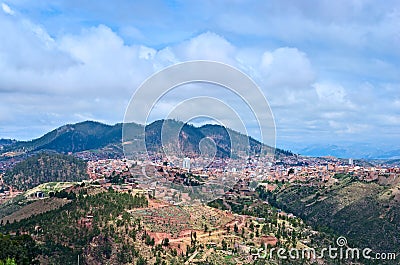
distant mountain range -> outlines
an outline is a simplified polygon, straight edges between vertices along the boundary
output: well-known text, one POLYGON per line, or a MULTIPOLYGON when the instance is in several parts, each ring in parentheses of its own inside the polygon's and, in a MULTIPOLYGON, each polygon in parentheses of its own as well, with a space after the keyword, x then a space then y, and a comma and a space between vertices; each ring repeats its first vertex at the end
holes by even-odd
POLYGON ((373 159, 381 159, 385 160, 400 159, 400 146, 375 147, 369 144, 362 143, 344 144, 338 145, 329 145, 317 144, 304 147, 299 147, 293 151, 297 153, 307 156, 312 156, 316 157, 321 156, 333 156, 341 158, 373 159))
MULTIPOLYGON (((205 125, 197 127, 174 120, 159 120, 145 126, 133 123, 125 124, 130 138, 141 138, 146 131, 146 149, 151 152, 159 152, 161 148, 173 150, 178 148, 185 153, 196 155, 205 150, 199 150, 199 145, 203 139, 210 138, 216 143, 216 157, 223 157, 231 156, 244 151, 250 145, 250 153, 256 153, 262 148, 271 152, 271 149, 253 138, 219 125, 205 125), (179 137, 175 134, 179 129, 179 137), (163 133, 164 145, 161 140, 163 133)), ((44 150, 51 150, 61 153, 78 152, 112 147, 112 151, 122 155, 122 149, 121 140, 123 128, 123 124, 109 125, 93 121, 85 121, 80 123, 64 125, 36 139, 29 141, 19 141, 7 139, 0 139, 0 154, 11 151, 26 153, 44 150)), ((396 145, 376 148, 369 144, 356 143, 347 144, 333 145, 325 144, 303 145, 293 145, 292 150, 300 155, 317 157, 328 156, 333 156, 341 158, 372 159, 394 160, 400 158, 400 149, 396 145)), ((276 155, 292 155, 292 153, 281 149, 276 149, 276 155)), ((213 146, 205 141, 204 148, 209 151, 213 146)))
MULTIPOLYGON (((199 147, 200 142, 204 139, 208 138, 214 140, 217 157, 228 157, 232 155, 231 150, 238 151, 247 151, 253 154, 262 149, 268 151, 272 151, 273 149, 252 138, 230 129, 219 125, 206 125, 197 127, 174 120, 160 120, 147 125, 144 129, 143 125, 131 123, 125 125, 129 132, 129 137, 125 140, 130 139, 134 139, 143 137, 143 132, 145 132, 147 150, 151 152, 160 152, 162 148, 179 148, 184 153, 192 155, 196 155, 202 152, 199 147), (179 133, 178 137, 174 136, 175 131, 179 133)), ((49 150, 61 153, 75 153, 83 151, 96 150, 112 146, 122 155, 122 138, 123 124, 108 125, 93 121, 87 121, 79 123, 64 125, 46 134, 39 138, 28 141, 18 141, 2 140, 2 149, 0 149, 0 154, 8 152, 27 153, 45 150, 49 150)), ((276 149, 276 155, 292 155, 290 151, 285 151, 280 149, 276 149)), ((212 148, 209 140, 204 146, 205 149, 212 148)))

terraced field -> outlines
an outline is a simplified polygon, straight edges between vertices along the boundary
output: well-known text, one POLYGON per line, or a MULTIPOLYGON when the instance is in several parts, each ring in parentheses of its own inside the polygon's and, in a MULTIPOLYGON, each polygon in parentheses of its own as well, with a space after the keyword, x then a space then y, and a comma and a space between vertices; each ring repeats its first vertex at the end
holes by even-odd
POLYGON ((132 211, 132 215, 135 217, 140 217, 149 232, 164 233, 169 233, 175 236, 179 236, 182 231, 193 230, 204 230, 207 226, 207 230, 215 230, 222 227, 234 219, 233 214, 206 206, 196 205, 198 206, 183 206, 167 205, 169 206, 162 205, 161 207, 141 209, 132 211))
POLYGON ((164 233, 168 233, 178 235, 181 231, 191 229, 190 218, 190 214, 183 209, 182 207, 178 206, 169 206, 165 206, 157 208, 149 208, 136 210, 131 213, 135 217, 140 217, 142 221, 145 225, 148 231, 153 232, 164 233))

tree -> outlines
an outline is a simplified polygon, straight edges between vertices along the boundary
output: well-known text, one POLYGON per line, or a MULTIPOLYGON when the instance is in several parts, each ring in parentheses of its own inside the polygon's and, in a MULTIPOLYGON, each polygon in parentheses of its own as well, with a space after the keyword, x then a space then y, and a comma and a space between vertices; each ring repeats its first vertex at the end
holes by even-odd
POLYGON ((163 239, 162 244, 162 245, 166 247, 169 246, 169 240, 170 239, 167 238, 163 239))
POLYGON ((235 222, 234 228, 234 232, 237 233, 238 233, 238 227, 236 223, 235 222))
POLYGON ((0 234, 0 259, 3 263, 0 262, 0 264, 31 264, 35 262, 34 260, 38 254, 38 249, 34 240, 28 235, 13 236, 5 235, 0 234))
POLYGON ((0 261, 0 265, 17 265, 17 264, 14 259, 8 258, 5 260, 5 262, 1 260, 0 261))
POLYGON ((177 257, 177 253, 178 254, 176 249, 172 249, 171 251, 171 255, 175 257, 176 255, 177 257))
POLYGON ((223 241, 222 239, 222 248, 223 250, 227 250, 227 244, 224 239, 223 241))
POLYGON ((137 261, 136 260, 136 265, 147 265, 147 260, 141 256, 140 255, 137 261))

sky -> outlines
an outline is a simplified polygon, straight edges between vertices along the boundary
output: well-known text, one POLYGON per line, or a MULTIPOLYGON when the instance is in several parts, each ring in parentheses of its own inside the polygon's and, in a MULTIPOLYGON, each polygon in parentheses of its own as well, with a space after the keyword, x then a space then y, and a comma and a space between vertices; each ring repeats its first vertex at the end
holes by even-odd
MULTIPOLYGON (((128 103, 138 86, 152 74, 170 65, 190 60, 211 60, 229 64, 249 75, 259 86, 269 103, 275 119, 277 146, 297 151, 301 147, 323 144, 359 144, 373 148, 400 149, 400 1, 351 0, 267 1, 121 1, 59 1, 0 0, 0 138, 32 139, 66 123, 95 120, 111 124, 123 121, 128 103)), ((194 86, 179 88, 188 97, 209 91, 229 102, 235 102, 235 95, 225 94, 209 87, 194 86)), ((182 99, 172 93, 162 99, 152 116, 155 120, 165 115, 161 110, 173 107, 182 99)))

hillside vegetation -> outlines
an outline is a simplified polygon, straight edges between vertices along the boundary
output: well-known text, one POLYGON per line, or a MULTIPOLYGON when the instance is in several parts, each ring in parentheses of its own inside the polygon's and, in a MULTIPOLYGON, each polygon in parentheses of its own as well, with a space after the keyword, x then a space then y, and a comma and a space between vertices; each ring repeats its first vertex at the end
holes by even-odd
POLYGON ((320 230, 334 233, 348 238, 350 245, 358 247, 368 247, 376 251, 383 251, 400 252, 400 207, 399 202, 395 199, 394 190, 391 186, 383 186, 376 183, 367 183, 356 180, 349 175, 339 176, 339 182, 331 186, 318 187, 318 186, 299 184, 288 184, 273 194, 267 195, 270 203, 287 211, 292 212, 320 230))
POLYGON ((95 191, 79 187, 68 197, 72 198, 71 202, 57 209, 47 212, 38 214, 14 223, 3 225, 0 229, 1 233, 28 233, 34 236, 35 241, 42 242, 39 246, 41 255, 36 257, 44 264, 75 264, 79 254, 82 264, 119 264, 128 262, 140 256, 134 245, 136 234, 141 228, 140 224, 134 222, 127 211, 139 207, 146 207, 148 203, 145 197, 126 193, 118 193, 111 190, 106 192, 101 190, 95 191))
POLYGON ((23 151, 27 152, 31 151, 48 150, 52 150, 58 152, 77 152, 85 150, 101 148, 111 143, 121 141, 121 130, 122 126, 120 123, 113 126, 91 121, 81 122, 82 123, 64 125, 46 134, 39 138, 29 141, 21 141, 5 147, 3 151, 23 151))
MULTIPOLYGON (((145 126, 133 123, 108 125, 92 121, 87 121, 75 124, 70 124, 62 126, 50 132, 39 138, 28 141, 8 142, 9 144, 0 149, 0 153, 23 154, 43 150, 49 150, 61 153, 75 153, 85 151, 94 151, 98 150, 109 149, 117 155, 122 156, 122 136, 124 128, 125 140, 132 143, 139 139, 143 139, 145 132, 146 147, 148 151, 158 153, 166 148, 170 151, 180 151, 189 156, 200 154, 199 144, 202 139, 207 138, 214 140, 216 151, 216 157, 234 157, 238 154, 259 154, 261 149, 269 153, 275 152, 278 156, 285 155, 292 155, 291 152, 269 147, 250 137, 219 125, 205 125, 200 127, 196 127, 176 120, 159 120, 145 126), (163 143, 161 140, 163 134, 163 143)), ((140 145, 141 150, 145 147, 140 145)), ((213 147, 212 143, 209 147, 213 147)))
POLYGON ((36 258, 39 253, 38 247, 32 237, 28 235, 18 235, 16 236, 4 235, 0 233, 0 264, 21 265, 25 265, 38 264, 36 258))
MULTIPOLYGON (((180 151, 188 156, 194 156, 201 153, 199 147, 200 143, 203 139, 207 138, 213 141, 215 145, 215 153, 216 157, 228 157, 235 158, 238 156, 245 156, 249 154, 254 155, 268 152, 272 154, 289 156, 294 154, 290 152, 279 149, 274 149, 261 143, 253 138, 219 125, 205 125, 198 127, 175 120, 160 120, 154 122, 146 127, 146 149, 152 152, 158 153, 164 149, 174 152, 180 151)), ((211 147, 211 141, 204 147, 207 149, 211 147)))
POLYGON ((88 178, 86 171, 86 162, 72 156, 60 154, 49 154, 43 153, 28 158, 18 164, 10 170, 6 171, 3 178, 6 184, 14 187, 19 190, 26 190, 34 187, 40 184, 48 182, 56 182, 79 181, 88 178))

